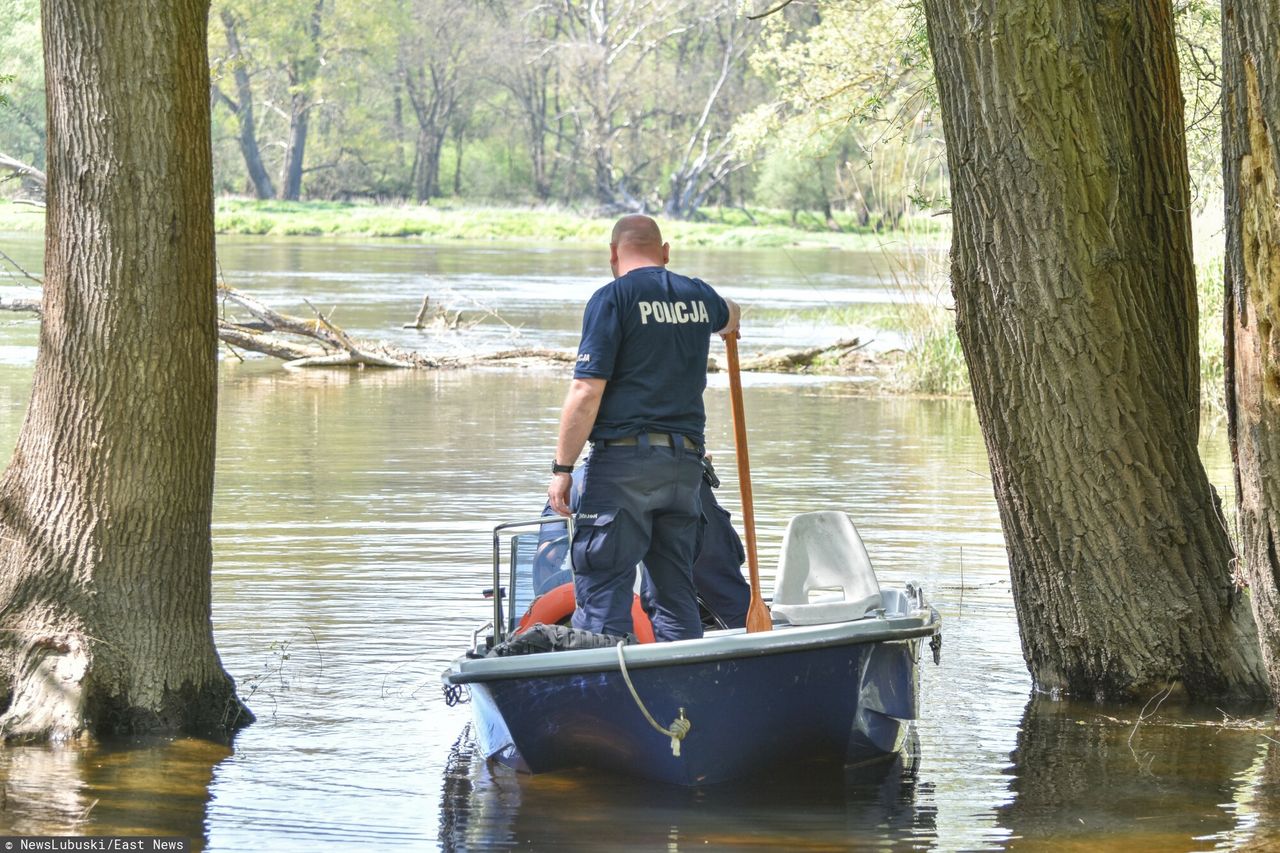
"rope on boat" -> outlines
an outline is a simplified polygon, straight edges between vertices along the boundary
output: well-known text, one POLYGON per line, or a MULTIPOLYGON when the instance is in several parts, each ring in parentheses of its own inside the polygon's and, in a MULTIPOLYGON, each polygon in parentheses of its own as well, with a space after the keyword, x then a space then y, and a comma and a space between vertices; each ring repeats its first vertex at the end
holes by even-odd
POLYGON ((680 757, 681 753, 680 742, 688 733, 693 723, 686 718, 684 707, 679 708, 679 715, 668 728, 664 728, 657 723, 640 698, 629 676, 624 657, 624 647, 627 641, 623 640, 616 645, 618 659, 621 673, 633 699, 648 723, 658 732, 670 738, 672 752, 675 757, 680 757))

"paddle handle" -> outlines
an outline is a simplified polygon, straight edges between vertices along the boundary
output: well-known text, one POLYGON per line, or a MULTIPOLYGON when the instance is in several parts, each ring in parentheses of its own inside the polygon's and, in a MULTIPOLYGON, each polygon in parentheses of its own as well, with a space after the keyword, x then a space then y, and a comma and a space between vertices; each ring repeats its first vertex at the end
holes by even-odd
POLYGON ((725 338, 730 386, 735 449, 742 504, 742 515, 747 549, 750 584, 750 600, 746 622, 746 629, 748 633, 772 630, 772 620, 761 594, 754 519, 753 501, 742 389, 737 344, 738 333, 736 331, 725 338))

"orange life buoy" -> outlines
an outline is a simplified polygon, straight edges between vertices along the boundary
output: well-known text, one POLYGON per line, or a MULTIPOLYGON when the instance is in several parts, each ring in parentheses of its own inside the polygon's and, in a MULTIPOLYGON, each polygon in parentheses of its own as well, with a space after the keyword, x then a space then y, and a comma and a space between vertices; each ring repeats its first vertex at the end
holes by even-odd
MULTIPOLYGON (((575 610, 574 585, 570 582, 566 582, 535 598, 526 614, 521 618, 516 633, 521 633, 536 623, 551 625, 567 620, 575 610)), ((655 638, 650 620, 644 611, 638 595, 633 597, 631 612, 633 624, 633 630, 639 644, 653 643, 655 638)))

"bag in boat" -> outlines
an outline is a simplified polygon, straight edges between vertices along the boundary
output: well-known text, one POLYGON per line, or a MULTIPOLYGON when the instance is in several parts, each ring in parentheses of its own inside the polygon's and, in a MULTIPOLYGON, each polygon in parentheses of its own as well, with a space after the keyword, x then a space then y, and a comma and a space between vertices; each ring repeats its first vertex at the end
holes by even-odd
MULTIPOLYGON (((562 625, 535 623, 525 631, 497 645, 487 653, 486 657, 527 655, 549 652, 615 647, 619 641, 619 637, 582 630, 562 625)), ((636 642, 634 636, 628 635, 625 640, 628 644, 636 642)))

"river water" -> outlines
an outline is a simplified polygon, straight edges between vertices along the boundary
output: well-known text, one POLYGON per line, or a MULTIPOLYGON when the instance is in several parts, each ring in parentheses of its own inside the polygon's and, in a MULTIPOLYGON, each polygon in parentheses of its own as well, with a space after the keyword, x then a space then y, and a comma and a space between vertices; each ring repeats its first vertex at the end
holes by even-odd
MULTIPOLYGON (((469 707, 445 707, 438 676, 488 618, 490 527, 540 510, 566 373, 555 369, 482 369, 452 372, 288 371, 270 360, 223 357, 214 538, 214 622, 218 649, 259 720, 226 747, 183 738, 93 747, 0 749, 0 834, 173 834, 208 850, 427 849, 643 850, 1046 849, 1184 850, 1261 849, 1280 842, 1280 757, 1265 732, 1238 722, 1261 711, 1151 703, 1146 710, 1034 699, 1020 652, 1007 567, 982 441, 969 401, 866 397, 853 381, 749 375, 746 397, 764 586, 768 592, 784 525, 791 514, 817 508, 841 508, 854 517, 883 581, 921 580, 945 619, 942 665, 924 665, 918 747, 901 758, 830 780, 777 776, 691 792, 587 773, 528 777, 484 765, 467 735, 469 707)), ((604 279, 605 257, 591 249, 223 239, 219 259, 226 280, 285 310, 331 309, 349 332, 440 352, 515 346, 573 346, 582 302, 604 279), (500 316, 461 333, 406 331, 424 294, 469 316, 497 306, 500 316)), ((677 254, 674 266, 706 278, 751 307, 744 347, 820 341, 867 331, 826 327, 822 318, 851 303, 893 304, 905 294, 886 280, 883 254, 772 251, 677 254)), ((26 404, 36 337, 35 321, 15 316, 0 323, 0 454, 9 454, 26 404)), ((723 377, 713 375, 707 395, 709 449, 732 470, 728 396, 723 377)), ((41 246, 29 236, 0 235, 0 249, 38 270, 41 246)), ((1218 433, 1209 435, 1204 454, 1215 481, 1226 482, 1230 468, 1218 433)), ((720 499, 737 515, 735 479, 728 476, 720 499)))

